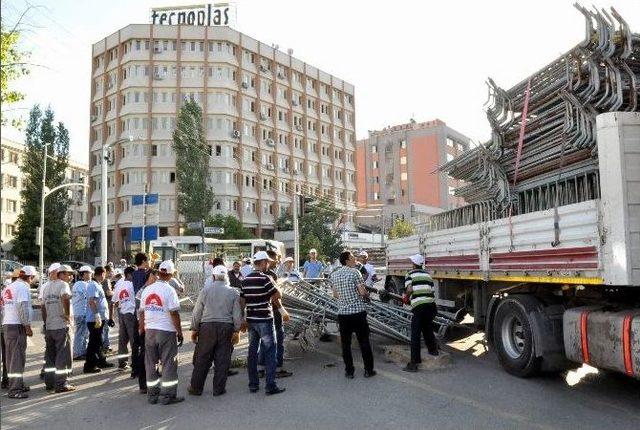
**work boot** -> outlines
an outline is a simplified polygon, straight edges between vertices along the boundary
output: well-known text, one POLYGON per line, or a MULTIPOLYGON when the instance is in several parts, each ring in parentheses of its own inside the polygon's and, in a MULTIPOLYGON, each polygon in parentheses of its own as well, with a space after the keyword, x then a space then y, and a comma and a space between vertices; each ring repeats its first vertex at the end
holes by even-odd
POLYGON ((87 374, 100 373, 101 371, 101 369, 97 367, 92 367, 94 368, 85 368, 83 369, 83 373, 87 374))
POLYGON ((282 378, 289 377, 293 375, 293 373, 283 369, 279 369, 281 370, 276 371, 275 376, 277 378, 282 378))
POLYGON ((76 387, 70 384, 67 384, 60 388, 56 388, 55 391, 55 393, 60 393, 71 392, 76 390, 76 387))
POLYGON ((279 394, 287 390, 284 388, 276 387, 272 389, 265 392, 266 395, 274 395, 279 394))
POLYGON ((158 397, 157 395, 155 396, 149 396, 148 398, 148 402, 151 404, 157 404, 158 402, 158 397))
POLYGON ((174 396, 164 396, 160 402, 164 405, 168 405, 172 404, 179 403, 185 400, 185 398, 184 397, 174 396))
POLYGON ((190 385, 187 390, 190 395, 199 396, 203 395, 202 394, 202 391, 198 391, 193 388, 190 385))
POLYGON ((418 365, 417 363, 409 362, 406 366, 402 368, 403 371, 408 372, 414 372, 412 373, 418 372, 418 365))
POLYGON ((374 376, 378 373, 374 370, 366 371, 365 369, 364 376, 365 378, 369 378, 374 376))

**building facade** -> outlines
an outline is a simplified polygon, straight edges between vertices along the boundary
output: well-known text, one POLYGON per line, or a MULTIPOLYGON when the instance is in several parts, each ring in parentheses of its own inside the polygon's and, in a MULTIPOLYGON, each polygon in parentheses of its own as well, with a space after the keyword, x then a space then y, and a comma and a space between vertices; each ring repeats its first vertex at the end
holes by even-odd
POLYGON ((322 71, 272 47, 228 27, 136 24, 127 26, 93 45, 90 116, 90 225, 94 238, 99 242, 100 214, 101 152, 104 145, 113 147, 114 159, 108 170, 108 221, 110 258, 126 252, 131 241, 131 229, 138 221, 132 218, 132 197, 146 191, 159 194, 159 235, 178 234, 182 220, 176 209, 175 156, 172 150, 172 133, 181 104, 189 96, 203 108, 203 124, 209 149, 203 156, 208 158, 210 168, 209 181, 215 194, 212 214, 233 215, 258 236, 272 237, 276 218, 291 207, 294 193, 332 198, 340 209, 348 213, 355 211, 355 106, 353 85, 322 71))
MULTIPOLYGON (((23 179, 20 167, 25 151, 24 144, 7 139, 1 138, 1 147, 2 170, 1 179, 1 213, 0 230, 3 250, 6 256, 11 256, 12 241, 17 229, 17 219, 22 210, 22 201, 21 194, 23 179)), ((87 189, 79 187, 68 191, 71 200, 67 213, 68 224, 73 230, 88 223, 88 194, 87 189)), ((69 159, 69 163, 66 173, 66 182, 82 182, 88 185, 88 166, 69 159)))
POLYGON ((465 201, 453 195, 453 190, 461 185, 459 181, 449 177, 446 173, 438 172, 438 167, 449 161, 469 148, 470 139, 447 126, 442 120, 436 120, 420 123, 413 121, 401 125, 391 126, 379 131, 370 131, 368 138, 357 141, 357 198, 360 212, 363 216, 357 223, 378 226, 382 221, 388 227, 397 217, 415 222, 421 221, 425 216, 463 205, 465 201))

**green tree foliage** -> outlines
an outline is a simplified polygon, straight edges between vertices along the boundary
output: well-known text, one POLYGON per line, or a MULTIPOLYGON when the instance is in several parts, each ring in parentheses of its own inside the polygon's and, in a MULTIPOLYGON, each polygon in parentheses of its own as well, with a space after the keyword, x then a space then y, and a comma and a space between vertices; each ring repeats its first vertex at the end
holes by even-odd
POLYGON ((209 157, 202 122, 202 111, 200 107, 191 97, 184 104, 178 113, 177 124, 173 136, 173 148, 176 155, 176 170, 177 202, 178 211, 184 218, 186 222, 193 222, 206 219, 213 205, 214 194, 207 182, 209 171, 209 157))
MULTIPOLYGON (((340 218, 341 214, 331 203, 328 199, 322 199, 305 211, 308 213, 300 215, 298 223, 300 240, 300 254, 301 258, 306 258, 309 250, 315 248, 318 252, 320 258, 328 258, 332 260, 338 257, 343 250, 340 234, 330 227, 340 218)), ((293 222, 291 214, 285 213, 278 218, 276 225, 276 230, 292 230, 293 222)))
POLYGON ((221 239, 250 239, 254 237, 248 229, 244 228, 241 222, 236 218, 232 216, 224 216, 218 213, 217 215, 208 217, 205 222, 205 226, 222 227, 225 231, 223 235, 217 235, 214 237, 221 239))
MULTIPOLYGON (((54 158, 47 158, 46 186, 51 189, 64 183, 69 153, 69 134, 63 123, 54 124, 54 113, 49 107, 43 112, 37 104, 31 109, 26 130, 26 148, 21 167, 23 185, 21 195, 23 206, 17 221, 17 234, 14 240, 13 252, 21 259, 34 261, 38 259, 39 248, 36 244, 36 229, 40 224, 44 148, 47 144, 48 155, 54 158)), ((48 196, 45 203, 44 254, 45 261, 61 260, 68 256, 70 247, 69 228, 67 221, 67 209, 70 202, 67 189, 64 188, 48 196)))
POLYGON ((11 83, 23 76, 29 73, 25 60, 28 54, 20 50, 19 45, 20 37, 20 33, 17 28, 18 24, 9 29, 5 27, 4 23, 0 18, 0 36, 1 40, 0 55, 0 96, 2 109, 0 111, 0 121, 3 126, 10 124, 14 126, 20 126, 20 121, 16 119, 9 121, 6 115, 7 106, 24 99, 24 94, 12 88, 11 83))
POLYGON ((393 225, 389 231, 388 234, 389 239, 394 239, 411 236, 411 235, 415 234, 415 229, 413 224, 399 218, 394 221, 393 225))

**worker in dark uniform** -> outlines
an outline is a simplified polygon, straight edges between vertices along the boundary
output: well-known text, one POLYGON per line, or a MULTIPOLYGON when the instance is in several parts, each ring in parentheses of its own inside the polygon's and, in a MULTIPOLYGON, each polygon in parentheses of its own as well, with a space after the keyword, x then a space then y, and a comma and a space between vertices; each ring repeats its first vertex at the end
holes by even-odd
POLYGON ((411 332, 411 360, 403 370, 409 372, 414 372, 418 371, 418 366, 421 361, 421 337, 424 337, 427 348, 430 355, 435 356, 439 355, 438 348, 438 344, 434 332, 434 320, 437 314, 437 309, 435 301, 434 287, 434 283, 427 271, 423 269, 424 261, 424 256, 417 254, 410 257, 414 268, 405 276, 405 293, 409 300, 412 309, 411 332))

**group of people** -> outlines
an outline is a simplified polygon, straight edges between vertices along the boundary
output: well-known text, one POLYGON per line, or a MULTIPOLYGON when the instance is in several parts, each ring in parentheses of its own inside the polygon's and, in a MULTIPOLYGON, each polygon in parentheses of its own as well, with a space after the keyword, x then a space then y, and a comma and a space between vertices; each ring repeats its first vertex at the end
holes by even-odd
MULTIPOLYGON (((48 391, 62 393, 76 390, 68 379, 72 371, 71 327, 74 328, 73 358, 85 360, 83 373, 97 373, 115 366, 106 359, 105 327, 115 327, 115 318, 119 320, 118 369, 131 371, 131 378, 137 378, 140 392, 147 395, 149 403, 173 404, 185 400, 177 395, 178 375, 177 349, 184 341, 180 316, 180 301, 177 294, 183 286, 175 282, 175 264, 169 259, 156 266, 143 252, 135 255, 135 265, 118 268, 82 266, 78 271, 78 280, 70 287, 74 271, 67 265, 54 264, 49 269, 49 280, 39 288, 46 348, 43 380, 48 391), (113 282, 113 288, 102 288, 106 281, 113 282)), ((209 370, 213 367, 213 396, 226 393, 227 376, 238 373, 230 368, 233 348, 239 342, 240 332, 246 332, 248 339, 247 367, 250 393, 260 391, 260 378, 265 377, 265 394, 274 395, 286 391, 275 380, 293 375, 284 368, 284 325, 290 318, 282 303, 278 284, 283 280, 296 281, 301 279, 290 257, 284 259, 274 250, 256 252, 249 270, 236 261, 229 271, 221 258, 213 259, 211 272, 195 303, 191 321, 191 339, 195 344, 192 373, 188 393, 201 396, 209 370)), ((338 321, 346 378, 353 379, 355 371, 351 350, 351 338, 354 333, 360 345, 366 378, 376 375, 366 311, 370 287, 366 281, 375 281, 375 273, 367 269, 366 254, 358 261, 349 250, 339 256, 340 265, 329 274, 334 296, 339 302, 338 321)), ((29 287, 37 275, 34 267, 25 265, 2 291, 3 319, 2 346, 6 364, 9 398, 27 398, 29 389, 23 380, 26 357, 26 338, 33 335, 31 298, 29 287)), ((436 314, 433 282, 423 267, 423 256, 411 256, 414 267, 406 276, 407 300, 413 310, 411 361, 403 370, 416 372, 420 359, 421 335, 425 340, 430 354, 438 355, 438 347, 433 331, 433 319, 436 314)))

